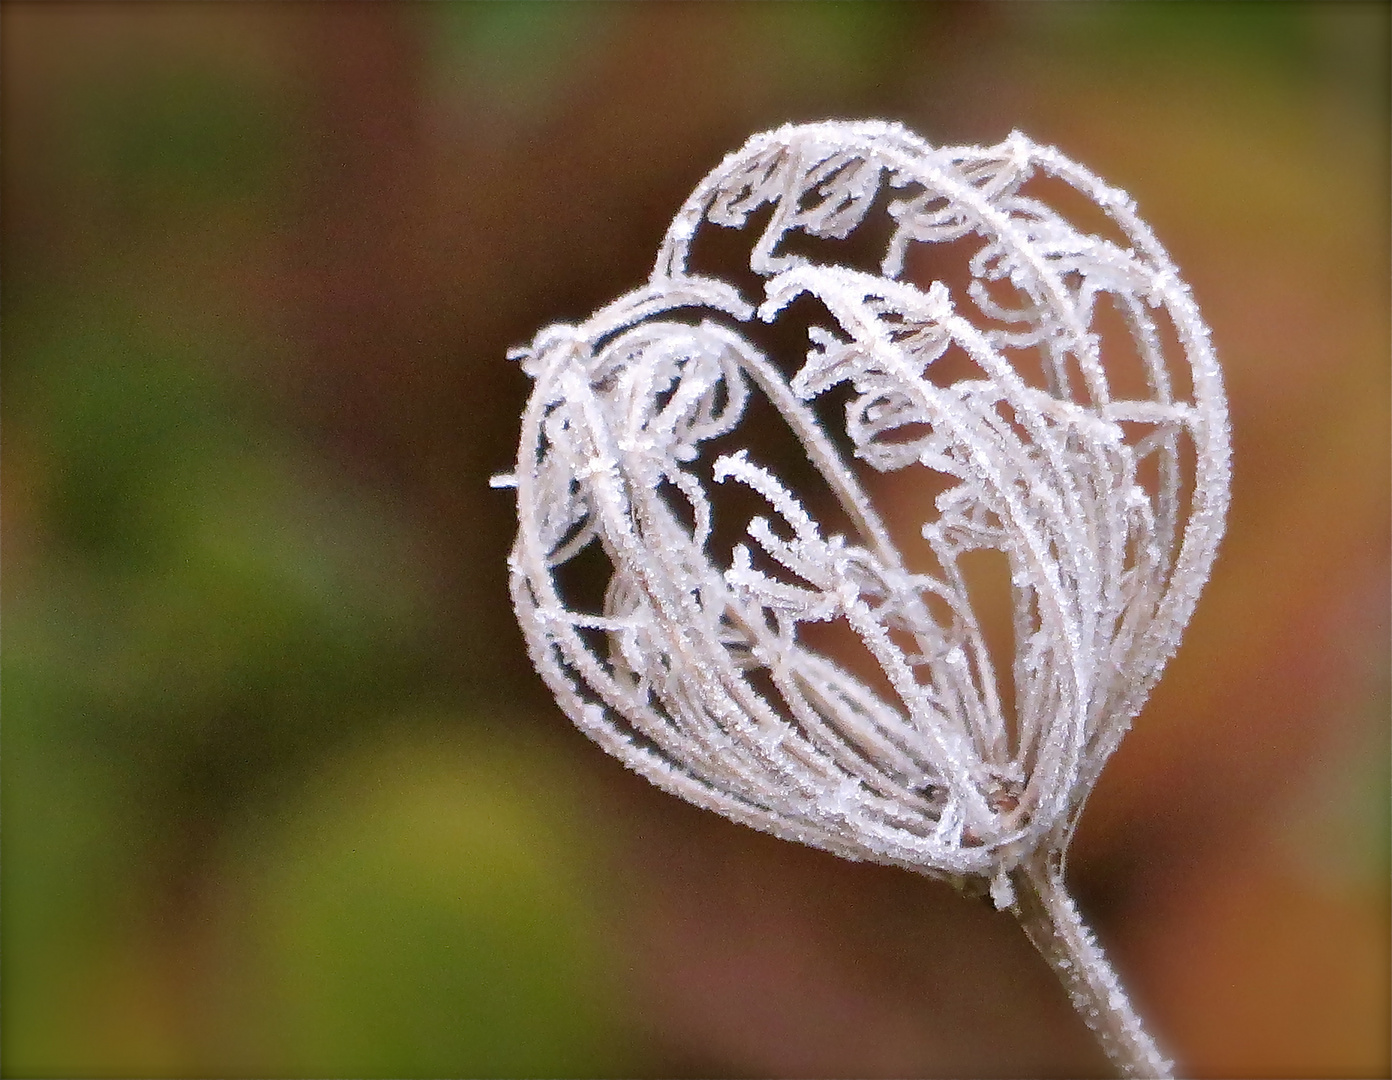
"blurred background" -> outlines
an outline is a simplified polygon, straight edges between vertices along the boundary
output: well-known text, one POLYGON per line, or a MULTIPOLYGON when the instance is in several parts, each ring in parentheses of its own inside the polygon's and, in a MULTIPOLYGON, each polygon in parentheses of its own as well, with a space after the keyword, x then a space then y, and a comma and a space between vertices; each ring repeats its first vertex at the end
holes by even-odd
POLYGON ((0 1028, 5 1076, 1088 1076, 1107 1066, 1012 919, 907 872, 839 861, 738 827, 652 790, 575 733, 529 668, 505 592, 513 497, 485 482, 511 466, 527 379, 503 354, 547 323, 578 318, 644 278, 666 221, 697 180, 749 134, 789 120, 870 116, 899 120, 934 142, 996 142, 1017 126, 1129 190, 1189 281, 1213 329, 1231 393, 1236 472, 1230 531, 1183 648, 1089 803, 1069 869, 1081 903, 1161 1041, 1193 1076, 1388 1076, 1389 1065, 1389 9, 1386 4, 580 4, 166 5, 11 3, 3 7, 3 839, 0 1028))

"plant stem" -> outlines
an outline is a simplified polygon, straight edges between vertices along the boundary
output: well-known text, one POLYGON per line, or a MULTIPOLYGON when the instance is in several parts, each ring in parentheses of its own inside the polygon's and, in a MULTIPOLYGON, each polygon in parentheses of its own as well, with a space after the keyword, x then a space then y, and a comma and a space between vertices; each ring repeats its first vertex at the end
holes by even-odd
POLYGON ((1136 1015, 1101 947, 1085 924, 1064 885, 1061 862, 1057 856, 1041 855, 1020 865, 1011 875, 1016 898, 1012 910, 1035 947, 1046 959, 1066 989, 1075 1008, 1097 1038, 1122 1077, 1171 1078, 1173 1064, 1162 1055, 1136 1015))

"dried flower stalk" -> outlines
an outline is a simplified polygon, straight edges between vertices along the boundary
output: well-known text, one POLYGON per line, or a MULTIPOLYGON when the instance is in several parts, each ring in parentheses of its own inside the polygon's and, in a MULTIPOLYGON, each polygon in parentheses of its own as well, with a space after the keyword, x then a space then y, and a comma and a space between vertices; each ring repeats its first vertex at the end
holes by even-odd
POLYGON ((577 326, 550 326, 514 355, 533 379, 515 473, 494 482, 517 488, 519 531, 510 561, 513 601, 535 665, 570 718, 597 743, 661 788, 744 824, 850 858, 893 864, 988 892, 998 908, 1014 912, 1124 1076, 1165 1076, 1171 1068, 1144 1030, 1063 886, 1064 855, 1088 793, 1177 646, 1214 559, 1228 504, 1229 436, 1220 372, 1191 293, 1127 196, 1060 154, 1014 133, 999 146, 936 148, 895 124, 831 122, 781 128, 755 137, 699 183, 666 232, 650 280, 577 326), (792 431, 853 530, 832 536, 777 474, 742 450, 727 452, 754 395, 763 395, 792 431), (919 467, 947 478, 915 558, 933 572, 912 571, 864 489, 864 466, 883 472, 919 467), (992 656, 970 598, 964 555, 987 548, 1009 565, 1015 655, 992 656), (747 261, 762 294, 693 269, 693 245, 713 228, 744 229, 766 215, 747 261), (754 345, 750 332, 809 300, 825 315, 791 375, 754 345), (920 288, 904 272, 922 246, 966 241, 971 283, 955 293, 939 280, 920 288), (884 676, 878 687, 808 644, 807 624, 839 621, 852 630, 884 676), (1035 177, 1067 183, 1104 215, 1110 237, 1086 233, 1029 193, 1035 177), (766 505, 728 552, 713 542, 720 485, 742 485, 766 505), (557 572, 596 545, 611 568, 602 608, 569 600, 557 572), (877 213, 888 225, 877 274, 830 260, 877 213), (1105 301, 1122 319, 1136 376, 1123 393, 1096 313, 1105 301), (845 437, 817 418, 818 406, 844 397, 845 437), (971 376, 945 380, 950 361, 971 376))

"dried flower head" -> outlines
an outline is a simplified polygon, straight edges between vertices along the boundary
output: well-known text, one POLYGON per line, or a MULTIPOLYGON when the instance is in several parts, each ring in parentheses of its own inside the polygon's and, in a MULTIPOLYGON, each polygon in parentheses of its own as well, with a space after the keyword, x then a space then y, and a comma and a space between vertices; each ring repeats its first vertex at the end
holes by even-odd
POLYGON ((831 122, 781 128, 755 137, 700 182, 667 229, 650 280, 577 326, 551 326, 514 354, 536 383, 524 415, 516 473, 519 531, 510 562, 514 605, 534 662, 570 718, 600 745, 660 787, 742 823, 839 854, 988 886, 998 907, 1015 906, 1022 865, 1060 879, 1062 856, 1086 796, 1175 649, 1215 556, 1228 501, 1228 429, 1222 384, 1207 332, 1186 286, 1127 196, 1060 154, 1014 133, 999 146, 935 148, 896 124, 831 122), (732 444, 759 396, 780 416, 849 528, 832 533, 772 464, 732 444), (939 492, 916 545, 897 544, 865 489, 871 471, 920 470, 939 492), (970 552, 1001 553, 1013 607, 1013 655, 992 655, 971 597, 970 552), (697 271, 693 253, 712 232, 747 229, 753 236, 747 270, 723 277, 697 271), (798 309, 817 313, 799 362, 782 367, 756 344, 757 331, 798 309), (812 646, 809 626, 820 622, 850 628, 879 670, 875 679, 812 646), (602 603, 580 603, 558 578, 567 562, 598 550, 608 574, 602 603), (945 249, 964 253, 966 285, 915 280, 914 269, 945 249), (1056 184, 1100 224, 1090 233, 1033 195, 1040 182, 1056 184), (721 546, 723 515, 755 498, 762 508, 739 522, 740 540, 721 546), (725 484, 747 489, 745 502, 716 498, 725 484), (844 433, 826 421, 828 405, 844 407, 844 433), (845 253, 876 246, 869 270, 845 253))

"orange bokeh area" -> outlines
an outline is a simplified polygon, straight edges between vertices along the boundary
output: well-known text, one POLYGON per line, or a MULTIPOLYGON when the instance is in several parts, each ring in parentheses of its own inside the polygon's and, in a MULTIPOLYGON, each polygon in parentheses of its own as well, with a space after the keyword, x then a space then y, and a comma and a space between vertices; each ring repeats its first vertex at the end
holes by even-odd
MULTIPOLYGON (((578 319, 642 281, 669 218, 700 177, 752 133, 790 121, 871 116, 901 122, 937 144, 995 143, 1017 128, 1128 190, 1194 291, 1225 371, 1235 449, 1230 527, 1182 647, 1088 802, 1067 868, 1080 905, 1180 1074, 1209 1077, 1383 1077, 1389 1075, 1389 585, 1392 464, 1389 308, 1389 9, 1384 3, 189 4, 11 3, 0 9, 4 549, 0 814, 0 1073, 9 1076, 1096 1076, 1108 1065, 1013 921, 938 882, 797 847, 705 814, 649 787, 573 731, 529 665, 506 592, 513 496, 487 480, 512 468, 528 379, 504 355, 548 323, 578 319)), ((911 529, 932 513, 930 493, 895 475, 875 493, 911 529)))

